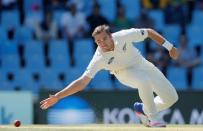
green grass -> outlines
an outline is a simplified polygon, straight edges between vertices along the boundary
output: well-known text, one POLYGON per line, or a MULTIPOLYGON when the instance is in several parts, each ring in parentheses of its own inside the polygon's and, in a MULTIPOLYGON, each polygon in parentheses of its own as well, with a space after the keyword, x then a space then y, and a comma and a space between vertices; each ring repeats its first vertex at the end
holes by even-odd
POLYGON ((0 126, 0 131, 203 131, 203 125, 167 125, 167 127, 165 128, 149 128, 142 126, 144 125, 136 124, 90 124, 88 125, 23 125, 19 127, 15 127, 12 125, 4 125, 0 126))

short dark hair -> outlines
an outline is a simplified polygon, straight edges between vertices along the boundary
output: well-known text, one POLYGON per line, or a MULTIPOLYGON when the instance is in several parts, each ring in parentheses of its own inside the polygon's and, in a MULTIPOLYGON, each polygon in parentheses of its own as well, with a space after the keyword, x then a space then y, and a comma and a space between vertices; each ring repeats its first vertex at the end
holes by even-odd
POLYGON ((100 25, 98 26, 94 29, 94 30, 92 34, 92 37, 94 37, 98 34, 100 34, 100 33, 105 31, 107 34, 111 34, 110 29, 111 28, 107 25, 100 25))

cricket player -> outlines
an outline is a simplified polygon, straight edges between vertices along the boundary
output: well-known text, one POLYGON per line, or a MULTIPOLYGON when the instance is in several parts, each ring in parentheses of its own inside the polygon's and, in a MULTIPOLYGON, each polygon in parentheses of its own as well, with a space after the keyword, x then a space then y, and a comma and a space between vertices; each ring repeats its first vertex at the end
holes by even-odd
POLYGON ((144 58, 140 53, 137 48, 133 47, 133 42, 139 42, 144 40, 147 38, 151 39, 168 50, 170 55, 173 59, 177 59, 178 55, 177 50, 170 42, 165 39, 158 33, 152 29, 147 29, 143 28, 139 29, 134 28, 123 30, 113 33, 110 32, 109 26, 105 25, 101 25, 96 27, 92 34, 93 37, 98 47, 94 55, 85 72, 77 79, 71 83, 65 88, 54 95, 51 95, 46 99, 40 102, 42 109, 46 109, 53 105, 61 99, 65 97, 73 94, 84 89, 95 75, 99 71, 103 69, 108 70, 117 77, 118 80, 125 85, 133 88, 137 88, 140 97, 143 103, 136 102, 134 105, 134 109, 137 115, 145 126, 152 127, 166 127, 165 123, 159 118, 159 112, 170 107, 178 100, 178 96, 176 90, 172 85, 158 69, 151 63, 144 58), (157 95, 156 98, 153 94, 153 91, 157 95))

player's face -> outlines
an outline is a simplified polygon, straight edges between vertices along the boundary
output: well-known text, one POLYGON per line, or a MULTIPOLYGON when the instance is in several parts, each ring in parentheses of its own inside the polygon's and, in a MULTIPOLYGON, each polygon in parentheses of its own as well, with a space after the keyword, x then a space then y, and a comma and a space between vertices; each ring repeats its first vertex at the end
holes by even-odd
POLYGON ((110 34, 109 34, 104 31, 105 32, 101 32, 100 34, 95 35, 95 37, 94 38, 96 43, 104 52, 113 50, 114 46, 113 40, 110 34))

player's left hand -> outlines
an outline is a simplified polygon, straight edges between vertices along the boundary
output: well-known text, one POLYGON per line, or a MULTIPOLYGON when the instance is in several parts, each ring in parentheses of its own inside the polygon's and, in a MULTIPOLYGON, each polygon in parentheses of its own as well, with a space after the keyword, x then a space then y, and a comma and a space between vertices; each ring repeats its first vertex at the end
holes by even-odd
POLYGON ((174 46, 169 52, 170 57, 174 59, 175 61, 177 59, 179 55, 177 50, 174 46))

